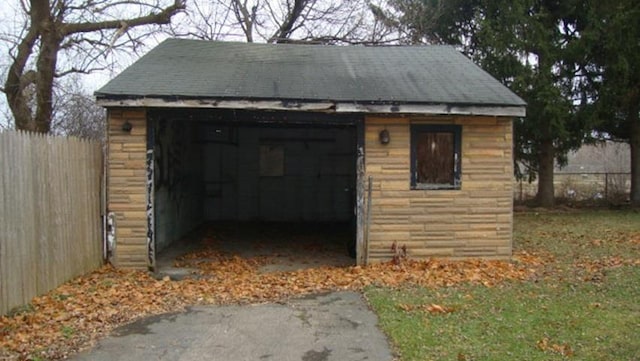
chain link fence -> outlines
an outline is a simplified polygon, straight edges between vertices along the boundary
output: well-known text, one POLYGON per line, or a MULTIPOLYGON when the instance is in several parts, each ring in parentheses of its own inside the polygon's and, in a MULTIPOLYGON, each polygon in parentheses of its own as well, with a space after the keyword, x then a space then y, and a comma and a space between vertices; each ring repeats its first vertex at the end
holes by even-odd
MULTIPOLYGON (((554 189, 556 199, 560 199, 570 201, 595 201, 626 202, 629 198, 631 182, 631 177, 630 173, 614 172, 582 172, 578 173, 556 173, 554 176, 554 189)), ((517 181, 514 190, 514 200, 518 202, 525 202, 532 199, 536 196, 538 186, 537 181, 532 182, 522 181, 517 181)))

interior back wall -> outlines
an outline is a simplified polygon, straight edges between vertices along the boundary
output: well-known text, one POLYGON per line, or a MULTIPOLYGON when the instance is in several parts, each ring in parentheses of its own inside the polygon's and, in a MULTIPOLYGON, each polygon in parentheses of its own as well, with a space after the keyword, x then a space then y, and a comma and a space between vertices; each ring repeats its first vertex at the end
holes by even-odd
POLYGON ((206 124, 199 134, 204 137, 203 146, 205 196, 204 215, 207 220, 313 221, 349 221, 353 215, 353 203, 355 187, 355 133, 353 127, 327 128, 261 126, 241 126, 206 124))

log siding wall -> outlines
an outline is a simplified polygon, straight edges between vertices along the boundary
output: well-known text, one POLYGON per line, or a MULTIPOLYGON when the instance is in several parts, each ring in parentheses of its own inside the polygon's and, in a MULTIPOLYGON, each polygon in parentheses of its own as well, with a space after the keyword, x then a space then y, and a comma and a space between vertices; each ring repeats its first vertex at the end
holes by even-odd
POLYGON ((365 153, 366 175, 372 177, 371 214, 369 228, 368 261, 374 262, 392 258, 391 246, 395 241, 399 246, 406 245, 409 258, 444 257, 461 258, 465 257, 506 258, 511 257, 512 233, 512 177, 513 173, 512 150, 512 123, 511 118, 475 117, 405 117, 401 118, 367 117, 365 121, 365 153), (410 124, 458 124, 462 126, 462 185, 460 190, 410 190, 410 124), (381 146, 378 133, 385 128, 390 132, 391 142, 381 146))
POLYGON ((112 261, 115 266, 127 268, 147 268, 149 265, 147 253, 147 216, 146 207, 147 197, 146 162, 147 140, 147 129, 146 112, 142 109, 108 109, 108 127, 107 192, 108 211, 114 213, 116 218, 116 247, 112 261), (123 123, 128 120, 132 125, 131 133, 123 132, 122 127, 123 123))

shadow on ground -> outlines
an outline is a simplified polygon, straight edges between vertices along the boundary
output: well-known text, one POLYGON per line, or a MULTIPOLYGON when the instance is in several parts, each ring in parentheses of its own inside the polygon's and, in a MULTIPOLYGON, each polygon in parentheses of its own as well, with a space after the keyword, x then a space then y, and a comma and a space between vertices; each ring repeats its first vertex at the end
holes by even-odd
POLYGON ((194 274, 194 269, 180 266, 180 259, 188 258, 195 264, 202 253, 202 261, 206 261, 206 250, 217 252, 231 257, 235 256, 247 259, 262 259, 261 264, 258 269, 258 273, 281 272, 292 271, 323 266, 354 266, 355 260, 348 256, 347 247, 353 236, 350 225, 343 223, 268 223, 246 222, 215 222, 206 224, 182 239, 172 244, 158 255, 156 263, 156 274, 161 277, 168 276, 173 279, 182 279, 194 274))

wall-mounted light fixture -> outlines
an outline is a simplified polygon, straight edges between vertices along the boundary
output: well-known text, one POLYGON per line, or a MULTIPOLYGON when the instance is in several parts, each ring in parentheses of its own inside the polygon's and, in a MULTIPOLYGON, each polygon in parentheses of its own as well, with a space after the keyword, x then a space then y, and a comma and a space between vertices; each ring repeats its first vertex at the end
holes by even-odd
POLYGON ((385 145, 389 143, 390 141, 390 135, 388 130, 387 129, 383 129, 379 134, 379 140, 381 144, 385 145))
POLYGON ((131 132, 132 128, 132 124, 127 120, 122 124, 122 131, 129 133, 131 132))

